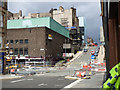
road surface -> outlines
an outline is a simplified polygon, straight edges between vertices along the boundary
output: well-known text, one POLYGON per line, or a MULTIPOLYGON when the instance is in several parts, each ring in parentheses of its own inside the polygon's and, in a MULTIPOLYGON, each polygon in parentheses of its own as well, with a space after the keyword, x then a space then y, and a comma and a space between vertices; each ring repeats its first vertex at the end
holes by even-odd
POLYGON ((51 69, 49 73, 40 74, 39 76, 33 75, 35 76, 30 76, 19 79, 6 80, 2 80, 2 84, 3 88, 56 88, 60 89, 63 88, 68 85, 74 82, 76 80, 71 80, 65 79, 65 76, 70 75, 76 74, 75 73, 75 69, 79 69, 81 68, 81 64, 84 64, 88 62, 88 60, 92 59, 91 58, 90 50, 91 52, 91 50, 95 50, 97 48, 95 47, 90 47, 92 48, 88 48, 88 52, 86 53, 83 52, 82 55, 78 56, 78 58, 73 61, 68 67, 52 68, 51 69))

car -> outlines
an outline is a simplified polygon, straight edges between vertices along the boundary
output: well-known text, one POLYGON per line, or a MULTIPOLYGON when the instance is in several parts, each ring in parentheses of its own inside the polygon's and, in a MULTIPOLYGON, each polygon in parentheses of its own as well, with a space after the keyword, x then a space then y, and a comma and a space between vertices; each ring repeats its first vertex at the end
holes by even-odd
POLYGON ((88 50, 89 49, 84 49, 84 52, 87 52, 88 50))
POLYGON ((95 52, 98 53, 99 53, 99 50, 97 48, 95 52))
POLYGON ((95 52, 94 55, 97 56, 98 56, 98 53, 95 52))

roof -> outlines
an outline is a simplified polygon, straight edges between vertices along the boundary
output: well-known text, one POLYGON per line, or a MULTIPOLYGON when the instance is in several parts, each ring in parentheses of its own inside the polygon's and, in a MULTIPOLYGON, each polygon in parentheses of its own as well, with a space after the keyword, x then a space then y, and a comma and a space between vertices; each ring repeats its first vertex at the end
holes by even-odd
POLYGON ((49 17, 43 17, 39 18, 34 18, 24 19, 20 19, 8 20, 7 23, 7 29, 14 29, 25 28, 40 27, 46 27, 64 36, 68 38, 69 38, 69 30, 64 27, 51 18, 49 17))

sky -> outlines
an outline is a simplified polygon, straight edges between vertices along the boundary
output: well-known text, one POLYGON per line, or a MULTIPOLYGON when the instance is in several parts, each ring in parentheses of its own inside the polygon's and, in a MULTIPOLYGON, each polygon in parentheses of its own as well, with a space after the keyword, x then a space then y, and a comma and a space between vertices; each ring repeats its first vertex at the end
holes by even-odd
POLYGON ((18 10, 22 10, 23 12, 23 16, 27 16, 29 12, 30 13, 35 13, 46 12, 50 12, 48 11, 52 8, 57 8, 58 10, 59 6, 63 6, 65 10, 66 9, 69 9, 70 7, 74 7, 76 8, 76 12, 78 13, 76 13, 78 17, 80 16, 85 17, 86 30, 87 34, 88 37, 92 37, 95 42, 99 42, 100 32, 100 27, 102 24, 101 15, 100 17, 101 12, 100 3, 98 2, 9 2, 8 5, 8 10, 12 12, 12 13, 16 13, 20 11, 18 10))

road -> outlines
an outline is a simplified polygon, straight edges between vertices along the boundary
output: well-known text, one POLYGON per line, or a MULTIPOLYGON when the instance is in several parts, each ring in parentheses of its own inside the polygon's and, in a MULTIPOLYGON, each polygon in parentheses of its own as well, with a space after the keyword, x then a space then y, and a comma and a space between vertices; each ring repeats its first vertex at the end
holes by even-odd
POLYGON ((71 80, 65 79, 66 74, 67 75, 71 75, 75 74, 75 69, 79 69, 81 68, 81 64, 87 63, 88 61, 88 59, 89 61, 91 57, 90 52, 91 50, 95 50, 97 48, 95 47, 91 47, 93 48, 88 48, 88 52, 86 53, 83 52, 82 55, 78 56, 78 58, 73 61, 68 67, 55 68, 51 68, 52 70, 51 69, 49 73, 40 74, 39 76, 34 75, 34 76, 25 77, 20 79, 4 80, 2 82, 3 88, 63 88, 68 85, 74 82, 76 80, 71 80))
POLYGON ((70 80, 66 79, 62 76, 46 76, 43 75, 39 76, 34 76, 26 77, 19 79, 5 80, 2 81, 2 88, 63 88, 69 84, 73 82, 74 82, 74 80, 70 80))
POLYGON ((90 61, 91 60, 91 56, 90 52, 91 50, 95 50, 97 48, 95 47, 89 47, 88 50, 89 51, 85 53, 83 52, 81 56, 80 56, 71 63, 68 67, 69 68, 77 68, 75 69, 80 68, 81 68, 81 64, 84 64, 88 62, 88 59, 90 61))

